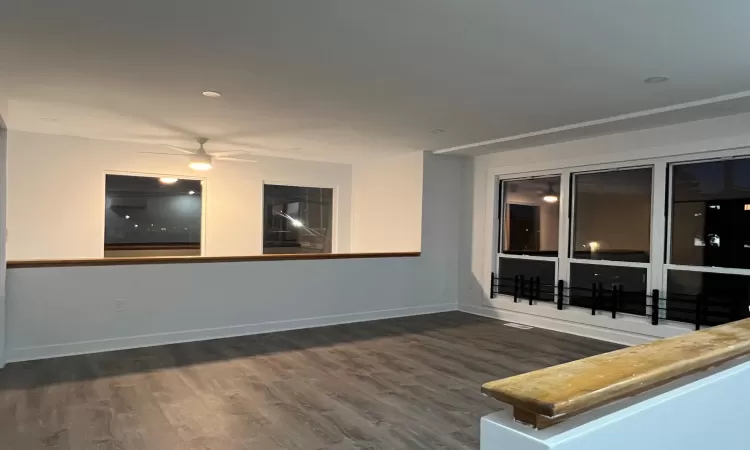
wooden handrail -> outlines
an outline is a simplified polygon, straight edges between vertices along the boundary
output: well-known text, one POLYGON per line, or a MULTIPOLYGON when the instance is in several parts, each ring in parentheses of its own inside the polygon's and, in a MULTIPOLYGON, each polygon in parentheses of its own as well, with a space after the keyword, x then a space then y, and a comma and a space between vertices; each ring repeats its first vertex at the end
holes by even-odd
POLYGON ((352 259, 377 258, 412 257, 419 257, 422 252, 392 252, 388 253, 344 253, 326 254, 314 253, 292 254, 272 254, 245 256, 218 256, 214 257, 186 256, 140 257, 123 257, 55 260, 16 260, 7 262, 7 269, 51 267, 100 266, 123 265, 160 264, 214 263, 261 261, 317 260, 352 259))
POLYGON ((483 393, 513 406, 515 419, 540 429, 558 423, 566 418, 618 400, 641 393, 692 373, 706 369, 750 353, 750 318, 740 321, 676 337, 627 348, 520 375, 486 383, 482 387, 483 393))

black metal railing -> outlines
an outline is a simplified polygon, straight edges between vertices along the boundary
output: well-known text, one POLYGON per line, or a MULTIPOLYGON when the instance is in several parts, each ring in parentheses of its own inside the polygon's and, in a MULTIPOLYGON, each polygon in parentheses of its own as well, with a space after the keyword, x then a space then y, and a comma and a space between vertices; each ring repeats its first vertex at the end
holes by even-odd
POLYGON ((539 276, 525 276, 520 274, 513 277, 499 277, 493 272, 491 276, 491 299, 501 294, 512 296, 515 303, 526 302, 531 306, 539 302, 554 302, 559 311, 570 307, 590 309, 592 316, 603 313, 610 314, 614 320, 621 314, 639 315, 649 317, 654 326, 666 321, 693 323, 697 331, 702 326, 714 326, 750 317, 747 301, 722 298, 701 293, 695 295, 671 294, 662 298, 658 289, 652 290, 650 294, 643 291, 626 291, 622 285, 614 284, 606 286, 601 283, 592 283, 590 287, 566 286, 564 280, 559 280, 554 284, 542 283, 539 276))

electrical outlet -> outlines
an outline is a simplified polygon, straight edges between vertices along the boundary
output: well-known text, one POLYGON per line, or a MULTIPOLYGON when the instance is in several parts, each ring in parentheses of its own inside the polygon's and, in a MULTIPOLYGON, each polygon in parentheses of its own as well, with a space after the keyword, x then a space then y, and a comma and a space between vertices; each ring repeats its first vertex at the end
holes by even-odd
POLYGON ((125 310, 125 299, 115 299, 114 303, 115 311, 120 312, 125 310))

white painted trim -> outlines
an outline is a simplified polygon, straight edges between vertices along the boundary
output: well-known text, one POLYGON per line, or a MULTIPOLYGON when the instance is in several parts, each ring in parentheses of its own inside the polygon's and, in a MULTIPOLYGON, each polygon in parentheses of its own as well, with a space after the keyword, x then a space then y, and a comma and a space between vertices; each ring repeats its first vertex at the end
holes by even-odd
POLYGON ((637 345, 658 339, 676 336, 694 331, 690 324, 679 324, 675 323, 667 324, 661 323, 657 326, 651 325, 645 317, 626 315, 621 315, 616 319, 603 315, 592 316, 588 310, 576 308, 567 308, 561 311, 556 309, 556 305, 549 303, 539 303, 532 305, 521 303, 515 303, 508 297, 501 296, 495 299, 504 302, 503 308, 458 304, 459 311, 523 324, 616 343, 624 345, 637 345))
POLYGON ((440 154, 449 153, 461 150, 492 145, 561 132, 632 119, 654 115, 706 105, 743 98, 750 97, 750 91, 741 91, 741 92, 688 102, 673 105, 614 116, 556 127, 510 136, 442 149, 436 150, 432 153, 440 154))
POLYGON ((252 324, 175 332, 151 334, 92 341, 77 342, 35 347, 8 349, 8 362, 16 362, 109 351, 207 340, 317 327, 384 319, 453 311, 459 309, 455 303, 433 305, 327 316, 252 324))
POLYGON ((482 288, 484 292, 483 298, 486 299, 492 296, 490 285, 491 281, 491 273, 497 272, 497 260, 496 256, 498 247, 498 232, 501 226, 498 217, 499 211, 498 198, 497 177, 490 175, 489 168, 485 175, 486 189, 485 203, 484 240, 484 271, 482 275, 482 288))
POLYGON ((624 267, 643 268, 648 269, 651 263, 644 263, 623 261, 607 260, 592 259, 570 258, 570 264, 583 264, 603 266, 624 267))
POLYGON ((531 255, 519 254, 520 255, 514 254, 501 253, 497 254, 498 258, 509 259, 533 260, 540 261, 557 262, 558 257, 552 257, 531 255))
POLYGON ((729 268, 709 266, 694 266, 671 264, 665 264, 664 267, 667 270, 674 270, 705 273, 712 273, 736 275, 742 275, 746 276, 750 275, 750 269, 729 268))
MULTIPOLYGON (((558 231, 558 254, 559 258, 558 263, 558 280, 568 280, 570 272, 570 262, 571 240, 570 233, 573 229, 573 215, 571 211, 572 201, 571 184, 572 176, 570 170, 563 170, 561 174, 561 189, 559 201, 560 203, 558 231)), ((566 304, 570 299, 565 299, 566 304)))

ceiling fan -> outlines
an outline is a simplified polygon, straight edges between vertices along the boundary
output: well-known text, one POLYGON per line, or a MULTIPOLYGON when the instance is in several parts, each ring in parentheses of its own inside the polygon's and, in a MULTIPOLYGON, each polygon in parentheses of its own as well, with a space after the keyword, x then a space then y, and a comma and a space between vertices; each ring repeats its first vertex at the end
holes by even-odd
MULTIPOLYGON (((208 153, 203 146, 208 142, 208 138, 203 137, 199 137, 195 139, 199 146, 197 151, 169 145, 167 147, 189 155, 189 167, 194 170, 203 171, 213 168, 213 161, 217 160, 248 163, 255 163, 255 160, 230 157, 234 155, 246 154, 248 152, 242 151, 216 152, 208 153)), ((159 152, 144 152, 137 153, 154 154, 177 156, 184 156, 173 153, 159 152)))

